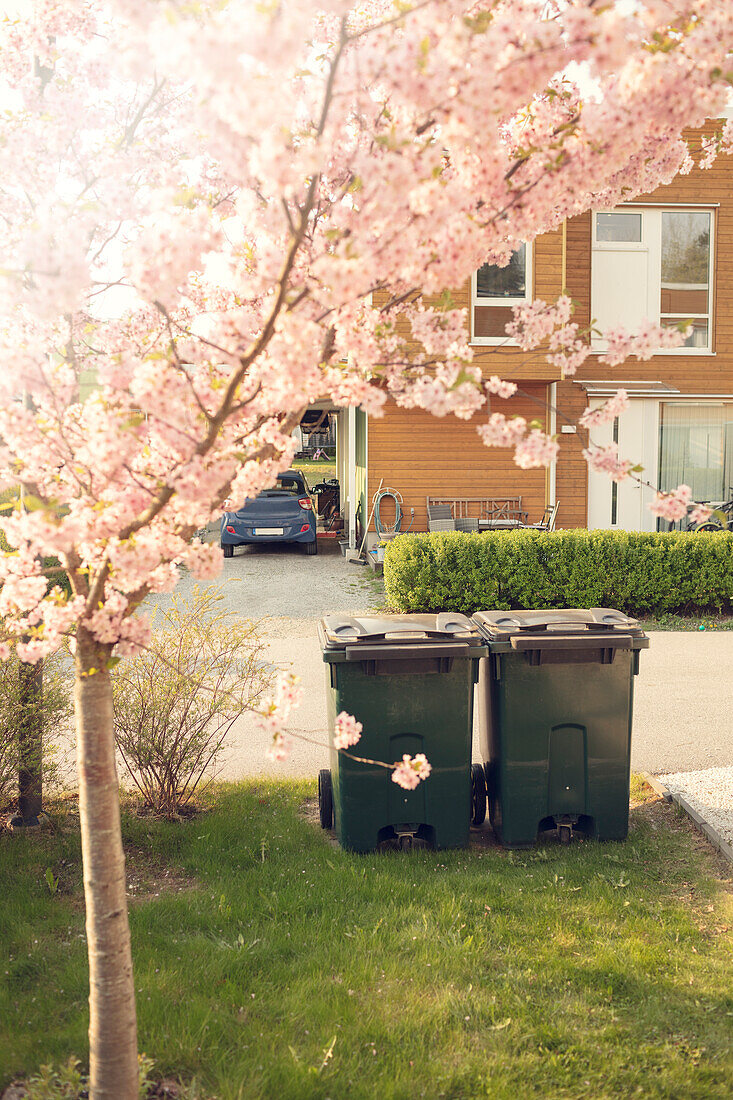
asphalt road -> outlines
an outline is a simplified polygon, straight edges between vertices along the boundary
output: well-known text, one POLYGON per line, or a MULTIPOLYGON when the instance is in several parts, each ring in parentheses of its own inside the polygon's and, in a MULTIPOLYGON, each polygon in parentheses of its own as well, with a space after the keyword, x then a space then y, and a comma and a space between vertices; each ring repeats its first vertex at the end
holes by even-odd
MULTIPOLYGON (((368 569, 347 563, 335 547, 310 559, 296 548, 269 547, 239 549, 233 558, 225 561, 220 582, 226 606, 244 617, 267 618, 262 630, 268 645, 268 660, 277 668, 289 668, 300 676, 305 689, 304 701, 294 716, 293 729, 319 744, 296 740, 287 762, 275 765, 266 758, 267 739, 251 715, 244 716, 234 725, 222 764, 222 778, 261 774, 312 776, 327 765, 324 670, 316 629, 319 617, 332 612, 362 613, 379 604, 380 596, 368 569)), ((656 632, 652 632, 650 649, 641 653, 641 671, 636 683, 632 755, 633 770, 655 773, 690 771, 733 764, 733 632, 656 632)), ((176 591, 183 596, 193 585, 192 578, 184 576, 176 591)))

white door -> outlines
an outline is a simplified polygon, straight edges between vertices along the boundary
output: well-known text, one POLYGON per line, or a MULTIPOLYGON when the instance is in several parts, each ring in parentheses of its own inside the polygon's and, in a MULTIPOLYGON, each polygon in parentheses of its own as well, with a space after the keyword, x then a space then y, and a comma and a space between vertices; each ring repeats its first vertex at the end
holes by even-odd
MULTIPOLYGON (((611 529, 656 531, 656 518, 649 512, 648 505, 653 497, 657 480, 658 454, 658 401, 640 399, 631 401, 628 408, 612 423, 606 424, 592 430, 590 434, 594 444, 604 446, 616 441, 620 458, 629 460, 644 467, 639 477, 647 486, 632 478, 616 483, 605 474, 589 471, 588 484, 588 529, 611 529)), ((604 403, 604 399, 592 398, 589 407, 595 408, 604 403)))

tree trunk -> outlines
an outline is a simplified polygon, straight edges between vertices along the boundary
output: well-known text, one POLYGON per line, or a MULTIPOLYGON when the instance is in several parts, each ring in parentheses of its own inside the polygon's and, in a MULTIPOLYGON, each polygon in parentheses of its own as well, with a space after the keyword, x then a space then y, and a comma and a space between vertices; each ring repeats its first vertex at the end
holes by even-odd
POLYGON ((77 634, 75 692, 78 773, 88 955, 90 976, 90 1095, 93 1100, 138 1100, 137 1036, 132 965, 115 754, 111 679, 106 665, 111 647, 98 644, 82 627, 77 634))

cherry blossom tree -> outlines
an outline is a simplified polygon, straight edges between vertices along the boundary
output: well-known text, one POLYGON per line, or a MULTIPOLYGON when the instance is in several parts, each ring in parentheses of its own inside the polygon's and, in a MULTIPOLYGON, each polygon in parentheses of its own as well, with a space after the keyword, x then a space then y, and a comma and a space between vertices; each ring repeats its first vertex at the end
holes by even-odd
MULTIPOLYGON (((483 377, 472 361, 463 311, 426 305, 419 292, 438 295, 485 262, 506 263, 515 247, 595 204, 610 205, 666 182, 698 156, 709 164, 731 136, 726 129, 693 152, 680 137, 682 129, 721 115, 730 80, 733 13, 729 0, 488 0, 291 0, 182 3, 177 0, 16 0, 0 25, 0 258, 0 397, 0 478, 23 486, 26 507, 1 521, 11 551, 0 557, 1 654, 34 663, 69 639, 75 652, 78 765, 90 975, 91 1096, 128 1100, 137 1095, 136 1022, 114 755, 110 666, 147 643, 150 626, 137 609, 147 594, 172 590, 181 563, 203 578, 219 569, 219 549, 191 539, 229 496, 244 500, 270 484, 294 455, 291 431, 310 402, 322 397, 378 415, 386 400, 470 419, 492 393, 508 396, 510 384, 483 377), (50 586, 39 562, 51 555, 70 578, 71 594, 50 586), (423 353, 408 352, 405 324, 423 353)), ((529 308, 515 321, 527 347, 546 340, 554 360, 571 372, 587 353, 566 301, 529 308)), ((486 443, 512 443, 521 466, 551 461, 554 444, 543 432, 494 413, 483 432, 486 443)), ((664 336, 650 329, 638 339, 613 333, 609 355, 648 354, 664 336)), ((429 772, 426 760, 402 761, 394 772, 411 786, 429 772)), ((347 715, 337 736, 354 745, 347 715)), ((295 692, 285 684, 280 702, 292 706, 295 692)), ((271 715, 276 750, 283 725, 271 715)))

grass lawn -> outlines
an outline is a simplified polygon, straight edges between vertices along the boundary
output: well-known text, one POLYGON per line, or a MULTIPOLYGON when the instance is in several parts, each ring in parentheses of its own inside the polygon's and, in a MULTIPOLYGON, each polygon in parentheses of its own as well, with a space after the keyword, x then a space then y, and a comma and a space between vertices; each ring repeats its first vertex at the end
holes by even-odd
MULTIPOLYGON (((733 1074, 732 895, 724 864, 673 808, 650 797, 632 811, 630 839, 625 844, 550 844, 525 852, 503 852, 482 832, 467 851, 356 856, 339 851, 317 825, 313 782, 252 782, 220 789, 215 804, 184 824, 124 816, 141 1049, 154 1059, 159 1073, 199 1079, 208 1097, 233 1098, 467 1098, 657 1098, 693 1100, 729 1099, 733 1074)), ((86 1060, 87 982, 77 820, 72 803, 55 809, 56 831, 22 838, 0 835, 2 965, 0 971, 0 1085, 74 1053, 86 1060), (45 877, 49 866, 59 885, 54 894, 45 877)))
POLYGON ((641 624, 644 630, 679 631, 728 631, 733 630, 733 617, 714 613, 707 615, 691 615, 687 616, 671 614, 666 614, 656 617, 641 620, 641 624))
POLYGON ((293 461, 293 468, 298 469, 303 471, 310 486, 322 480, 334 479, 337 475, 335 457, 332 461, 320 459, 316 461, 306 459, 293 461))

